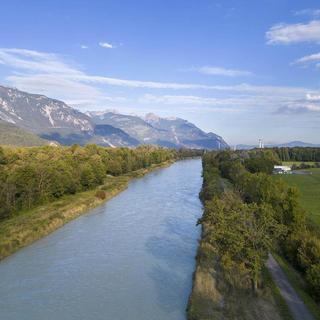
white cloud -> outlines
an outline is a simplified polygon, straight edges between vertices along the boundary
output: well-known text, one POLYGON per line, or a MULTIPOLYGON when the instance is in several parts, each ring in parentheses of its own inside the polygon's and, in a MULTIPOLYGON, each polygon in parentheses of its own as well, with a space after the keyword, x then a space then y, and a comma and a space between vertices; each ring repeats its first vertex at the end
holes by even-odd
POLYGON ((7 76, 6 80, 11 84, 21 89, 29 92, 42 94, 60 99, 70 104, 76 101, 80 104, 91 104, 102 105, 110 101, 114 102, 119 101, 119 97, 110 97, 106 95, 98 88, 80 81, 75 80, 75 76, 84 75, 83 72, 63 61, 59 55, 23 49, 12 49, 0 48, 0 64, 10 67, 14 70, 13 75, 7 76))
POLYGON ((320 112, 320 95, 318 92, 317 94, 307 93, 305 97, 306 98, 290 101, 288 102, 279 108, 277 109, 276 113, 289 114, 313 113, 317 113, 320 112))
POLYGON ((316 17, 320 16, 320 9, 313 9, 310 8, 301 10, 295 12, 295 15, 299 16, 304 15, 306 15, 316 17))
POLYGON ((192 70, 193 70, 203 74, 224 76, 231 77, 251 76, 253 75, 253 73, 249 71, 232 69, 228 69, 219 67, 209 66, 204 66, 202 67, 189 69, 192 70))
POLYGON ((302 103, 296 103, 288 104, 288 105, 278 108, 278 109, 276 113, 279 114, 299 114, 308 113, 313 112, 311 113, 316 113, 320 112, 320 105, 318 104, 304 103, 300 102, 302 103))
POLYGON ((116 48, 113 44, 106 42, 99 42, 99 46, 103 47, 104 48, 111 49, 116 48))
POLYGON ((247 111, 261 113, 290 113, 297 113, 295 108, 303 106, 309 110, 311 110, 312 106, 319 101, 314 101, 318 96, 310 94, 300 99, 295 99, 291 97, 282 97, 270 95, 268 96, 252 95, 238 95, 230 97, 216 98, 186 95, 160 95, 146 94, 139 98, 140 103, 153 106, 174 105, 186 111, 186 106, 191 110, 195 111, 206 110, 206 111, 213 110, 225 112, 242 112, 247 111))
POLYGON ((320 94, 314 94, 308 93, 306 96, 306 100, 309 101, 315 101, 320 102, 320 94))
POLYGON ((81 47, 80 45, 81 49, 88 49, 88 46, 86 45, 81 45, 81 47))
POLYGON ((159 95, 145 94, 141 99, 140 97, 140 102, 147 103, 147 104, 154 103, 158 104, 177 105, 199 105, 218 106, 216 107, 223 106, 236 106, 234 105, 243 106, 248 106, 248 99, 244 98, 213 98, 197 96, 187 95, 159 95))
POLYGON ((293 64, 306 64, 310 63, 319 62, 320 60, 320 51, 319 53, 308 55, 298 59, 296 61, 295 60, 293 64))
POLYGON ((186 95, 160 95, 145 94, 141 99, 140 97, 140 102, 147 103, 153 103, 162 104, 175 105, 179 104, 188 105, 188 104, 195 105, 216 105, 219 103, 220 99, 212 98, 208 98, 196 96, 186 95))
POLYGON ((181 90, 208 90, 228 92, 249 93, 253 94, 294 95, 299 95, 304 94, 310 90, 301 87, 269 86, 257 86, 243 83, 242 84, 226 86, 220 85, 212 85, 180 83, 161 82, 123 79, 90 75, 63 61, 60 55, 22 49, 0 49, 0 63, 10 67, 15 70, 25 70, 28 76, 23 74, 18 77, 26 77, 27 81, 31 78, 30 75, 38 75, 44 74, 54 76, 60 76, 64 79, 70 80, 82 83, 117 86, 123 87, 136 88, 164 89, 181 90))
POLYGON ((72 75, 81 74, 81 71, 78 70, 61 61, 61 60, 56 54, 39 52, 37 51, 22 49, 12 49, 0 48, 0 63, 9 66, 13 68, 25 70, 29 72, 40 72, 58 74, 67 74, 72 75))
POLYGON ((268 44, 288 44, 306 42, 311 42, 320 43, 320 20, 314 20, 305 24, 301 23, 295 24, 279 24, 272 27, 267 31, 266 36, 268 44))
POLYGON ((218 85, 209 85, 180 83, 160 82, 149 81, 131 80, 114 78, 98 76, 92 76, 82 74, 84 75, 76 75, 71 77, 84 82, 91 83, 95 83, 116 86, 134 88, 164 89, 181 90, 208 90, 217 91, 232 92, 264 94, 269 95, 269 94, 278 95, 292 95, 306 93, 307 89, 300 87, 293 87, 265 86, 258 86, 242 83, 244 84, 232 85, 228 86, 218 85))
POLYGON ((247 84, 230 85, 230 86, 150 81, 122 79, 87 74, 74 64, 65 61, 65 57, 55 54, 22 49, 0 49, 0 64, 10 68, 9 75, 5 78, 9 84, 26 91, 44 94, 48 96, 64 100, 68 103, 84 106, 108 107, 113 103, 118 105, 125 102, 134 105, 138 102, 142 103, 170 105, 191 107, 196 106, 203 108, 217 107, 219 110, 231 108, 267 108, 271 109, 295 100, 304 99, 308 93, 312 97, 320 94, 319 92, 300 87, 270 86, 258 86, 247 84), (124 88, 134 88, 140 93, 146 89, 163 91, 167 90, 179 91, 180 94, 146 95, 141 98, 128 98, 105 94, 104 86, 112 86, 124 88), (203 94, 211 96, 203 98, 203 94))

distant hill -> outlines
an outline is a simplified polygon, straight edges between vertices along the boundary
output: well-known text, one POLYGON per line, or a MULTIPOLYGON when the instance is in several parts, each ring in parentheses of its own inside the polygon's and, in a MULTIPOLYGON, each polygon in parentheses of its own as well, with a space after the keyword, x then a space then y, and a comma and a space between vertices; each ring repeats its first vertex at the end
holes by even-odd
POLYGON ((228 144, 219 136, 213 133, 206 133, 186 120, 178 118, 162 118, 150 113, 144 118, 132 115, 125 115, 110 111, 94 111, 83 113, 58 100, 41 95, 24 92, 17 89, 0 86, 0 120, 5 121, 47 140, 53 140, 65 145, 94 143, 105 146, 115 147, 119 146, 128 147, 134 147, 140 144, 153 144, 168 147, 178 148, 217 149, 227 148, 228 144))
POLYGON ((42 139, 35 134, 26 131, 14 125, 0 120, 0 145, 4 145, 25 146, 37 146, 49 144, 51 143, 47 140, 42 139))
POLYGON ((300 141, 294 141, 290 142, 276 145, 278 147, 320 147, 320 144, 316 144, 308 143, 300 141))
MULTIPOLYGON (((315 144, 299 141, 292 141, 290 142, 278 144, 266 144, 265 146, 266 148, 279 147, 290 147, 288 148, 297 147, 320 147, 320 144, 315 144)), ((240 144, 235 147, 240 150, 253 149, 258 147, 258 145, 250 145, 240 144)))

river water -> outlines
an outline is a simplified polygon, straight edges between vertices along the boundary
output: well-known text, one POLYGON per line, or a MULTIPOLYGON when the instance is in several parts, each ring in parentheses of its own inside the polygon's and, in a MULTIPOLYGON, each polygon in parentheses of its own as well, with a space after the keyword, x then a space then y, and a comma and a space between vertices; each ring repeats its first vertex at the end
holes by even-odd
POLYGON ((144 177, 131 182, 128 189, 103 205, 74 220, 55 232, 0 262, 0 320, 7 320, 173 320, 186 320, 185 311, 192 284, 192 274, 194 270, 197 241, 201 233, 195 222, 201 216, 202 210, 198 195, 201 185, 201 162, 198 158, 178 162, 167 168, 157 170, 144 177))

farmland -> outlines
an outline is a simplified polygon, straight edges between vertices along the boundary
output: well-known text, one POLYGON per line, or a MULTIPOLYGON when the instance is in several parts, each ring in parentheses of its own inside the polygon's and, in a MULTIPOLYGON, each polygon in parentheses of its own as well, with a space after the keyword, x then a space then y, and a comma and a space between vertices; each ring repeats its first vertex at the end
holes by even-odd
POLYGON ((300 192, 301 204, 306 210, 311 220, 320 227, 320 168, 313 168, 304 170, 302 170, 309 174, 296 174, 288 175, 274 176, 275 179, 281 179, 291 186, 294 186, 298 188, 300 192))

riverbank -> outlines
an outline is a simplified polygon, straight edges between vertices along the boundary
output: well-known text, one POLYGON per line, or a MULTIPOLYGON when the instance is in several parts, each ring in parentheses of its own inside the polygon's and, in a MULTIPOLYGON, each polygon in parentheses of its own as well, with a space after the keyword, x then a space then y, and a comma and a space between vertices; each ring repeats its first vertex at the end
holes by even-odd
POLYGON ((260 288, 258 294, 252 293, 250 289, 238 289, 230 285, 226 280, 221 267, 218 262, 212 246, 204 240, 205 230, 202 235, 197 254, 196 261, 196 268, 193 277, 193 284, 191 294, 188 302, 187 313, 188 320, 233 319, 253 320, 257 319, 266 320, 280 320, 280 319, 293 320, 289 311, 282 297, 277 291, 271 278, 265 269, 263 276, 263 284, 260 288))
POLYGON ((92 190, 66 196, 56 201, 36 207, 30 210, 17 212, 14 216, 0 222, 0 260, 12 254, 21 248, 30 244, 54 231, 70 221, 85 213, 89 210, 109 200, 127 188, 130 180, 144 176, 154 170, 169 166, 175 161, 168 161, 161 164, 155 165, 120 176, 108 176, 103 184, 92 190))
MULTIPOLYGON (((187 308, 188 320, 232 319, 251 320, 259 319, 263 320, 292 319, 289 309, 274 283, 268 271, 264 266, 264 260, 260 259, 259 277, 252 278, 252 269, 250 269, 250 258, 247 260, 243 257, 249 257, 254 253, 257 258, 258 252, 251 248, 255 248, 245 235, 252 234, 252 230, 237 227, 250 225, 254 220, 254 225, 260 223, 259 219, 252 220, 253 215, 248 214, 252 208, 246 203, 234 192, 232 181, 221 174, 221 170, 228 167, 229 163, 223 158, 215 158, 216 154, 207 153, 203 158, 203 183, 200 195, 204 208, 203 216, 199 221, 202 227, 202 232, 196 259, 196 267, 193 278, 193 285, 187 308)), ((232 174, 237 173, 237 166, 232 174)), ((268 249, 264 249, 266 254, 268 249)))

